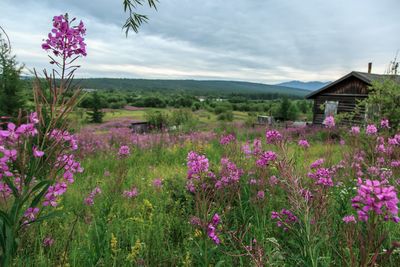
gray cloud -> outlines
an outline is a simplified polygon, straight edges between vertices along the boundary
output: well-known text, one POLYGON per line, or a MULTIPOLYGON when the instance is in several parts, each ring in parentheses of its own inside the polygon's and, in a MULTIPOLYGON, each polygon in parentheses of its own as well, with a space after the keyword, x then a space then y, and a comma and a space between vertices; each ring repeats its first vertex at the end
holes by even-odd
POLYGON ((0 5, 2 12, 0 23, 8 32, 13 42, 13 48, 19 60, 25 63, 28 68, 46 68, 46 55, 40 48, 40 43, 50 29, 51 16, 67 12, 84 21, 87 26, 88 57, 81 60, 80 76, 87 77, 180 78, 209 79, 228 79, 253 81, 271 83, 295 79, 302 80, 332 80, 352 70, 366 71, 367 62, 374 61, 374 72, 384 72, 386 65, 400 47, 398 12, 400 5, 399 0, 338 0, 334 1, 314 0, 301 1, 287 0, 192 0, 160 0, 157 12, 144 7, 139 10, 149 15, 150 19, 149 24, 144 25, 138 35, 132 34, 126 39, 121 27, 125 19, 120 0, 74 0, 66 1, 44 0, 22 0, 17 2, 12 0, 1 0, 0 5))

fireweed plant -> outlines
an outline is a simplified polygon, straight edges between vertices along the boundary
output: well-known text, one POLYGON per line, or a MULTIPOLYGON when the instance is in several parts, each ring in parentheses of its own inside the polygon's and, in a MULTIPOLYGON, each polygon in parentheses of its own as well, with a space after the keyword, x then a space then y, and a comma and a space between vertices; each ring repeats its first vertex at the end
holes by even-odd
MULTIPOLYGON (((308 165, 295 161, 301 154, 306 155, 312 147, 311 143, 301 136, 294 151, 289 145, 291 140, 277 130, 266 130, 265 141, 258 139, 239 144, 229 135, 222 136, 220 143, 225 152, 220 162, 220 169, 212 165, 206 156, 192 151, 187 155, 187 189, 193 197, 195 205, 195 215, 191 217, 190 222, 194 227, 204 232, 204 237, 212 244, 220 248, 220 252, 233 257, 248 256, 254 265, 261 266, 270 263, 267 253, 267 248, 255 240, 249 225, 238 226, 230 219, 236 211, 242 209, 244 195, 251 193, 248 199, 256 209, 256 214, 265 212, 265 208, 270 210, 270 220, 277 228, 270 233, 281 231, 282 238, 292 240, 286 245, 300 257, 295 261, 304 266, 318 266, 330 263, 330 259, 336 255, 343 266, 369 266, 388 263, 391 255, 399 247, 400 243, 390 239, 386 225, 399 223, 398 206, 399 168, 400 135, 390 135, 389 120, 382 120, 380 127, 370 124, 364 130, 355 125, 348 131, 342 130, 348 142, 357 145, 343 151, 341 160, 332 158, 334 145, 341 142, 331 137, 339 133, 333 115, 324 122, 327 132, 326 153, 323 158, 318 158, 308 165), (321 249, 331 240, 339 240, 331 245, 333 253, 327 249, 321 249), (287 199, 280 198, 280 205, 273 200, 283 191, 287 199), (336 209, 343 213, 341 217, 335 218, 331 212, 336 209), (241 155, 230 153, 235 145, 239 148, 241 155), (257 250, 247 249, 257 243, 257 250), (275 202, 274 207, 268 207, 268 202, 275 202), (340 211, 351 209, 350 214, 340 211)), ((206 247, 201 250, 206 253, 206 247)))
MULTIPOLYGON (((0 225, 0 266, 6 266, 10 265, 20 245, 20 237, 30 230, 31 224, 40 223, 49 219, 57 214, 56 208, 60 200, 74 181, 76 174, 84 171, 75 157, 75 152, 78 148, 78 143, 76 137, 68 131, 69 127, 67 117, 73 109, 79 100, 79 91, 71 86, 75 71, 79 68, 73 63, 80 57, 86 56, 86 44, 84 43, 85 27, 82 22, 75 24, 75 19, 70 20, 67 14, 54 17, 51 31, 42 46, 44 50, 49 52, 50 62, 56 67, 50 74, 44 71, 44 79, 40 78, 35 71, 36 78, 33 84, 34 101, 36 110, 26 117, 20 116, 18 124, 8 123, 7 128, 0 131, 0 192, 1 196, 0 225)), ((44 242, 49 246, 54 242, 49 239, 44 242)))

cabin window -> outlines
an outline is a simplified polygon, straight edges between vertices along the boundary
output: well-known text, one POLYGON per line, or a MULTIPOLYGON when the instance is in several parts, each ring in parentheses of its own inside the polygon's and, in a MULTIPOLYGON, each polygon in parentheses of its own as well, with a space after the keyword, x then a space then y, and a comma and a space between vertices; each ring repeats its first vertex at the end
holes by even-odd
POLYGON ((325 104, 325 118, 329 116, 332 116, 337 114, 337 110, 339 102, 337 101, 326 101, 325 104))
POLYGON ((380 106, 377 104, 367 104, 365 110, 365 121, 371 121, 378 120, 380 117, 380 106))

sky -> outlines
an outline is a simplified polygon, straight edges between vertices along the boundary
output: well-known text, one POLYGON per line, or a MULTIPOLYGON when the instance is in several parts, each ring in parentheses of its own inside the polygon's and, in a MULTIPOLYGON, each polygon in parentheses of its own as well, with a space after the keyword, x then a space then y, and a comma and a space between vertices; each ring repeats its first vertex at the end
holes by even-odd
POLYGON ((218 80, 236 80, 274 84, 291 80, 312 81, 332 81, 352 71, 367 71, 368 62, 373 62, 373 73, 383 73, 400 48, 400 23, 398 19, 400 8, 399 0, 219 0, 159 0, 157 12, 144 6, 138 10, 149 16, 149 22, 141 28, 139 34, 132 32, 126 37, 122 27, 127 16, 123 11, 122 0, 0 0, 0 24, 7 32, 11 40, 13 53, 17 55, 18 61, 25 64, 27 73, 34 68, 38 70, 52 68, 48 62, 47 53, 41 49, 41 44, 50 30, 52 17, 68 12, 70 16, 83 21, 87 29, 86 41, 88 54, 86 58, 79 59, 80 68, 77 77, 104 77, 127 78, 218 80))

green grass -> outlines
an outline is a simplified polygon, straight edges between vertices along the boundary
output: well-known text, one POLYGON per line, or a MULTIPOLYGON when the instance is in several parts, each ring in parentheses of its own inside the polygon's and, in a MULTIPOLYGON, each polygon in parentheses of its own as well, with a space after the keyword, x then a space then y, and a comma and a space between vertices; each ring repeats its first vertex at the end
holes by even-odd
MULTIPOLYGON (((24 243, 15 262, 16 266, 55 266, 67 263, 71 266, 216 266, 250 266, 254 264, 249 256, 241 257, 231 256, 245 253, 244 247, 235 243, 228 234, 221 234, 222 246, 217 246, 211 242, 204 231, 197 231, 188 223, 191 215, 195 214, 194 198, 186 192, 186 157, 189 150, 200 151, 210 159, 212 168, 215 172, 222 156, 227 156, 247 171, 252 169, 250 162, 239 151, 241 145, 222 147, 216 140, 207 144, 199 144, 187 143, 182 146, 158 146, 148 149, 134 149, 131 156, 125 160, 115 157, 117 150, 83 159, 82 164, 86 171, 76 179, 76 183, 72 185, 57 209, 64 211, 62 216, 40 225, 32 226, 23 238, 24 243), (104 192, 95 198, 93 207, 84 206, 83 200, 96 185, 104 192), (128 190, 135 185, 139 191, 139 195, 134 199, 127 199, 121 195, 124 190, 128 190), (52 248, 43 248, 40 241, 47 236, 51 236, 56 240, 52 248), (156 178, 163 178, 163 189, 155 189, 151 182, 156 178), (104 176, 105 171, 109 171, 112 175, 104 176)), ((248 185, 248 181, 253 176, 245 174, 242 180, 240 196, 235 196, 227 207, 216 200, 212 210, 222 215, 222 225, 232 231, 242 231, 237 233, 243 236, 243 245, 251 245, 251 240, 256 239, 271 266, 340 266, 342 261, 339 250, 343 236, 342 215, 352 212, 350 201, 351 195, 347 195, 340 206, 338 200, 329 207, 329 220, 334 221, 335 229, 324 228, 325 221, 317 224, 322 228, 317 236, 313 236, 311 232, 281 231, 270 218, 271 211, 290 207, 286 192, 280 188, 270 188, 265 201, 255 201, 256 189, 248 185)), ((311 148, 306 152, 293 143, 288 148, 288 152, 305 186, 310 182, 306 176, 309 164, 319 158, 328 156, 332 164, 338 163, 350 148, 337 145, 313 142, 311 148)), ((390 225, 391 240, 400 239, 400 230, 390 225)), ((273 174, 280 175, 276 168, 272 168, 267 174, 266 178, 273 174)), ((297 214, 305 223, 310 218, 305 214, 297 214)), ((125 116, 129 112, 122 112, 111 116, 125 116)), ((336 189, 331 192, 339 197, 341 193, 336 189)), ((277 149, 268 144, 264 149, 277 149)), ((306 224, 297 231, 307 229, 306 224)), ((388 262, 388 266, 397 266, 392 262, 388 262)), ((394 256, 394 260, 400 260, 399 256, 394 256)), ((210 211, 209 218, 214 214, 210 211)))

